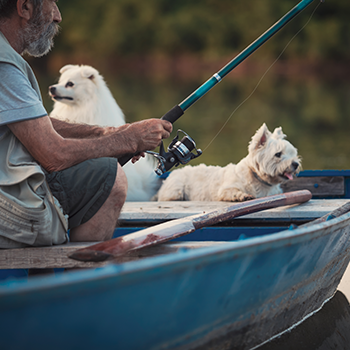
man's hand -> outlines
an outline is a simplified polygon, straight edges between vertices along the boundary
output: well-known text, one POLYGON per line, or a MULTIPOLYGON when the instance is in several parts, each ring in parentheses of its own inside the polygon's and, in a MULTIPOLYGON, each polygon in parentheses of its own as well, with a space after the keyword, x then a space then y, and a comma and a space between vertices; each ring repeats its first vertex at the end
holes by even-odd
POLYGON ((139 153, 132 158, 131 161, 133 164, 137 162, 141 157, 145 157, 146 154, 143 152, 141 152, 139 153))
POLYGON ((134 153, 142 152, 155 149, 161 143, 162 139, 165 139, 169 137, 172 130, 172 124, 166 120, 156 119, 149 119, 129 124, 128 128, 124 129, 123 132, 130 141, 130 143, 134 143, 136 149, 134 153))

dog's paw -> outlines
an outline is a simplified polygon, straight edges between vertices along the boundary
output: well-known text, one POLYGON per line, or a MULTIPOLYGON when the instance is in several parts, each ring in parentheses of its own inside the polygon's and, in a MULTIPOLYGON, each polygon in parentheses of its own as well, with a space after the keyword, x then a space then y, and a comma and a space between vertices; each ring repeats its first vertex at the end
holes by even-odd
POLYGON ((239 202, 247 201, 248 200, 255 199, 252 195, 245 193, 237 189, 232 188, 228 188, 221 191, 221 193, 219 195, 219 201, 239 202))
POLYGON ((241 194, 243 195, 240 195, 238 200, 237 201, 241 202, 251 200, 256 198, 248 194, 244 193, 241 194))

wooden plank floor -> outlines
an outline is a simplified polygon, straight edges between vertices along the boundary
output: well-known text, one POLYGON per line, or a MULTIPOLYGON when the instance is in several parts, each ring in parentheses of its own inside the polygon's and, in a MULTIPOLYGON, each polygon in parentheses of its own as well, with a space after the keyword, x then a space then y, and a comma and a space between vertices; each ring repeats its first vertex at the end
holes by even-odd
MULTIPOLYGON (((120 224, 141 223, 156 223, 181 218, 186 216, 204 213, 233 205, 233 203, 225 202, 201 202, 176 201, 172 202, 126 202, 122 210, 119 220, 120 224)), ((322 216, 346 203, 349 199, 317 199, 298 205, 294 205, 281 207, 267 210, 256 213, 243 216, 234 220, 247 219, 313 219, 322 216)))

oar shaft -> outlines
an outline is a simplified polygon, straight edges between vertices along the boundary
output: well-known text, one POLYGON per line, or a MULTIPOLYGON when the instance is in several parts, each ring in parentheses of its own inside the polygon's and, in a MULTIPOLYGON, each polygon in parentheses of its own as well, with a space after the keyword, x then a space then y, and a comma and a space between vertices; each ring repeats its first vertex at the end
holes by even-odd
POLYGON ((246 215, 260 211, 273 208, 306 202, 310 200, 312 196, 308 190, 298 190, 300 191, 289 192, 277 195, 259 198, 257 199, 239 203, 235 203, 228 207, 219 211, 209 212, 208 214, 204 214, 193 220, 193 224, 196 229, 214 225, 243 215, 246 215))
POLYGON ((166 222, 158 225, 107 241, 95 244, 86 248, 78 250, 69 255, 70 258, 81 261, 103 261, 126 253, 131 250, 161 243, 190 233, 200 228, 216 224, 243 215, 254 213, 262 210, 299 203, 304 203, 312 198, 311 192, 307 190, 303 190, 271 196, 261 198, 241 203, 236 203, 224 209, 212 211, 206 214, 200 214, 166 222))

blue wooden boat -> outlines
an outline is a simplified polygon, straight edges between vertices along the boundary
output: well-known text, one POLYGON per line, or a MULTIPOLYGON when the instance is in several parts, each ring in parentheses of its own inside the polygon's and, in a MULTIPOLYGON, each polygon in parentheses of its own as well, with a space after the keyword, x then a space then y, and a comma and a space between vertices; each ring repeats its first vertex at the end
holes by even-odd
MULTIPOLYGON (((347 187, 349 172, 338 172, 328 176, 323 172, 312 175, 315 191, 324 185, 320 177, 343 177, 343 194, 329 193, 332 199, 324 200, 315 199, 308 203, 287 208, 278 208, 236 219, 225 225, 205 228, 186 236, 180 241, 168 243, 131 254, 113 263, 103 263, 101 267, 32 278, 8 279, 0 283, 0 316, 1 344, 4 349, 89 349, 104 348, 127 349, 200 349, 218 348, 251 349, 272 337, 284 331, 317 310, 333 296, 350 259, 350 206, 347 202, 348 191, 347 187), (345 204, 330 214, 328 208, 345 204), (317 211, 309 209, 315 205, 324 209, 317 211), (317 220, 321 212, 327 214, 317 220)), ((161 214, 147 209, 145 203, 134 204, 140 207, 136 228, 134 219, 132 228, 127 218, 134 209, 122 215, 123 227, 116 231, 116 235, 124 234, 161 220, 161 214)), ((163 218, 170 219, 179 214, 169 203, 159 205, 163 210, 163 218)), ((195 210, 195 206, 188 202, 181 205, 191 211, 195 210)), ((55 248, 29 248, 48 252, 55 248)), ((10 260, 7 255, 1 262, 10 260)))

